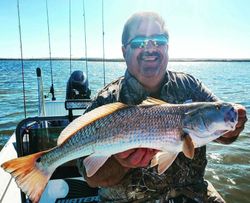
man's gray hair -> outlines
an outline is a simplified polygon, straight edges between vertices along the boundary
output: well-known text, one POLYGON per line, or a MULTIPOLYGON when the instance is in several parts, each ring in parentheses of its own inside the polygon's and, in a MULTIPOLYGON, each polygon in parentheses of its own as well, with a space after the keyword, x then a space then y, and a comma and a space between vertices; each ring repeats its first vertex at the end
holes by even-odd
POLYGON ((155 21, 159 23, 160 24, 164 34, 168 37, 169 37, 168 31, 167 31, 164 19, 158 14, 154 12, 139 12, 134 14, 133 14, 127 21, 124 26, 122 36, 122 45, 125 45, 128 41, 130 35, 130 31, 132 27, 133 27, 137 28, 144 20, 155 21))

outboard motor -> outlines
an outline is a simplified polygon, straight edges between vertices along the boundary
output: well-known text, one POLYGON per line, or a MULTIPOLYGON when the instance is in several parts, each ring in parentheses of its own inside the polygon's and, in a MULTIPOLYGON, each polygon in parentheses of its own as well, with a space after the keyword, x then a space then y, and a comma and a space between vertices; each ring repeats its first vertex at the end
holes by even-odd
POLYGON ((77 70, 72 73, 67 83, 66 98, 66 100, 71 99, 90 99, 91 91, 89 88, 87 77, 84 75, 82 71, 77 70))

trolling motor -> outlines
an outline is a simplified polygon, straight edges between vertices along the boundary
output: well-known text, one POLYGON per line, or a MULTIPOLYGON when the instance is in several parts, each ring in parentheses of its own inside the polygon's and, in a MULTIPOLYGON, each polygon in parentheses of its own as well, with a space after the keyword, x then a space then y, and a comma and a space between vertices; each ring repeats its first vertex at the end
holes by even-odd
POLYGON ((77 70, 72 73, 67 83, 66 96, 66 100, 73 99, 90 99, 91 91, 89 88, 89 86, 87 78, 83 73, 82 71, 77 70))

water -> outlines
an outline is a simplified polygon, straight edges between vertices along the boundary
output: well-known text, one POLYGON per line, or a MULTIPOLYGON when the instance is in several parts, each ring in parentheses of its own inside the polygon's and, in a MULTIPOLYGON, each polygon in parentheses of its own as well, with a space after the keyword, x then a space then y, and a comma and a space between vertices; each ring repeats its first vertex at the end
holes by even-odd
MULTIPOLYGON (((224 145, 213 143, 208 144, 208 164, 206 174, 206 178, 211 181, 216 188, 228 202, 234 202, 245 203, 249 202, 250 194, 249 195, 250 187, 250 138, 250 125, 248 121, 244 130, 238 140, 234 143, 230 145, 224 145)), ((189 73, 202 80, 217 96, 226 101, 230 101, 242 104, 247 108, 248 118, 250 118, 250 83, 249 79, 250 73, 250 62, 170 62, 169 69, 177 71, 181 71, 189 73)), ((22 86, 22 74, 20 61, 6 60, 0 62, 0 102, 1 106, 0 111, 0 145, 3 146, 13 132, 17 123, 24 118, 22 86)), ((37 113, 37 89, 36 68, 39 67, 42 69, 44 85, 44 91, 47 95, 50 89, 51 81, 49 61, 43 61, 36 60, 32 61, 24 61, 27 116, 35 116, 37 113)), ((64 60, 52 61, 53 67, 53 76, 55 91, 56 100, 64 99, 66 94, 66 85, 69 75, 69 62, 64 60)), ((88 67, 90 87, 92 91, 92 97, 103 85, 103 70, 102 63, 98 62, 91 62, 88 67)), ((106 62, 106 83, 124 74, 125 68, 125 63, 120 63, 106 62)), ((72 71, 77 70, 81 70, 85 71, 85 62, 79 61, 72 61, 72 71)))

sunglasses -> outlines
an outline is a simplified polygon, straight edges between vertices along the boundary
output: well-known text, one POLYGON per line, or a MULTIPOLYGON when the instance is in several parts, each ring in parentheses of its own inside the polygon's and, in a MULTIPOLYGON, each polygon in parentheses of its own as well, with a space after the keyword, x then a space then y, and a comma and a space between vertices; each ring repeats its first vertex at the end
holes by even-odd
POLYGON ((156 35, 149 37, 142 36, 138 36, 132 39, 127 43, 123 46, 125 47, 130 44, 131 48, 133 49, 140 48, 144 48, 148 45, 149 41, 151 41, 155 47, 162 46, 168 44, 168 37, 166 35, 162 34, 160 35, 156 35))

